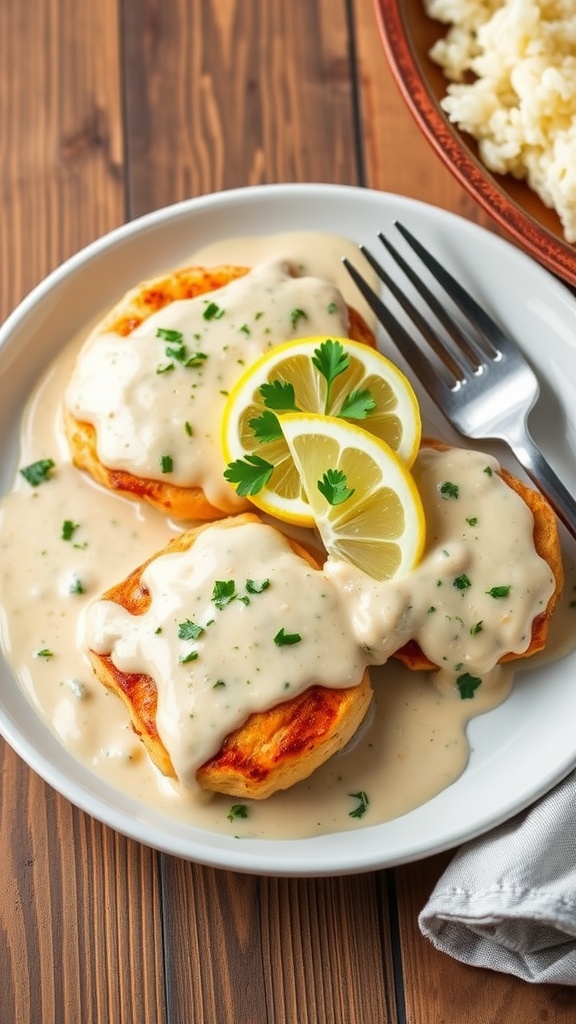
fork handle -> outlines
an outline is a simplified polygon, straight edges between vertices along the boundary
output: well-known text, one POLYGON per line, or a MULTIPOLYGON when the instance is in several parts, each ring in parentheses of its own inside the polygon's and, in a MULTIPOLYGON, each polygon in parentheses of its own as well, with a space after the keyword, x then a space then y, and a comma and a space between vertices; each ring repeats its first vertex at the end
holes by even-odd
POLYGON ((556 514, 572 536, 576 539, 576 500, 571 494, 552 468, 532 438, 526 424, 519 438, 513 438, 509 436, 505 439, 530 478, 552 506, 556 514))

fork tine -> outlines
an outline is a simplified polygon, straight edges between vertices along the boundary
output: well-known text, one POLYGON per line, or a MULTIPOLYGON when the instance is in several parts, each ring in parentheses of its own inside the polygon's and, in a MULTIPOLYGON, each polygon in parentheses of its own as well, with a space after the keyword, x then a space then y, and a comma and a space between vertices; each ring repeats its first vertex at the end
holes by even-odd
POLYGON ((343 257, 342 262, 361 293, 402 354, 432 398, 438 405, 442 406, 444 396, 457 381, 447 382, 438 371, 423 354, 419 347, 401 324, 385 305, 347 257, 343 257))
MULTIPOLYGON (((465 368, 458 358, 443 344, 429 323, 412 303, 394 280, 364 245, 359 245, 360 250, 382 281, 393 295, 431 347, 440 361, 450 373, 452 386, 457 382, 462 382, 465 377, 465 368)), ((430 298, 432 303, 436 302, 424 285, 417 288, 424 299, 430 298)), ((392 255, 398 255, 392 246, 388 246, 392 255)), ((384 241, 383 236, 379 234, 380 238, 384 241)))
POLYGON ((498 325, 461 285, 412 234, 406 227, 396 220, 394 225, 408 244, 419 257, 433 276, 443 288, 478 335, 479 334, 488 346, 490 358, 495 359, 509 347, 509 342, 498 325))

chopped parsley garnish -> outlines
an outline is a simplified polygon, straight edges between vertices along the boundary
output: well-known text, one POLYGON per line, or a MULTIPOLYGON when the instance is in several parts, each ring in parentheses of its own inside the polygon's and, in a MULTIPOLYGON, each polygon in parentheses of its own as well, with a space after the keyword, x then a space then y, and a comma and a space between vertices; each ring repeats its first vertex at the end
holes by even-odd
POLYGON ((288 381, 283 381, 276 379, 271 382, 262 384, 259 388, 259 392, 267 408, 279 411, 292 411, 296 412, 300 411, 295 401, 295 394, 293 385, 288 381))
POLYGON ((85 593, 85 588, 80 579, 76 577, 71 583, 69 589, 69 594, 75 594, 80 595, 85 593))
POLYGON ((466 672, 459 676, 456 681, 457 686, 459 690, 461 699, 473 699, 475 691, 481 684, 481 678, 473 676, 469 673, 466 672))
POLYGON ((197 650, 191 650, 187 655, 183 656, 179 659, 181 664, 186 664, 194 661, 198 659, 199 655, 197 650))
POLYGON ((178 627, 178 638, 185 640, 196 640, 204 631, 204 627, 201 626, 188 619, 180 623, 178 627))
POLYGON ((25 467, 21 468, 20 473, 32 487, 36 487, 50 478, 51 471, 55 466, 54 460, 48 458, 39 460, 25 467))
POLYGON ((289 646, 294 645, 302 641, 302 636, 298 633, 286 633, 283 626, 274 637, 273 639, 276 646, 289 646))
POLYGON ((168 473, 172 472, 173 468, 173 460, 172 456, 168 455, 160 455, 160 464, 162 473, 168 473))
POLYGON ((219 319, 225 314, 225 310, 213 302, 209 302, 206 308, 203 313, 203 318, 206 320, 219 319))
POLYGON ((74 535, 80 524, 76 523, 71 520, 67 519, 63 521, 61 533, 61 539, 66 541, 70 541, 74 535))
POLYGON ((170 362, 170 363, 161 364, 157 366, 156 371, 158 375, 166 373, 175 369, 174 364, 170 362))
POLYGON ((184 425, 184 429, 186 433, 189 437, 193 437, 193 429, 189 421, 186 421, 184 425))
POLYGON ((218 679, 213 685, 213 689, 226 687, 226 682, 222 679, 218 679))
POLYGON ((336 302, 330 302, 327 307, 327 311, 329 314, 333 314, 337 312, 337 307, 338 309, 336 302))
POLYGON ((478 517, 466 517, 466 522, 472 527, 477 525, 478 521, 478 517))
POLYGON ((451 481, 445 481, 439 485, 439 492, 442 497, 447 500, 452 499, 459 499, 459 486, 451 481))
POLYGON ((277 440, 283 436, 279 420, 275 413, 269 410, 265 410, 260 416, 253 418, 249 421, 249 426, 260 443, 268 443, 272 441, 277 440))
POLYGON ((216 607, 221 610, 237 597, 235 580, 216 580, 214 584, 212 595, 212 600, 216 607))
POLYGON ((34 653, 34 657, 41 657, 45 659, 49 659, 54 657, 54 653, 51 649, 47 648, 42 648, 35 652, 34 653))
POLYGON ((468 576, 464 573, 456 577, 453 581, 453 586, 457 589, 462 590, 466 590, 471 586, 471 582, 468 576))
POLYGON ((295 329, 299 321, 302 319, 306 320, 308 317, 307 313, 303 310, 298 308, 294 308, 291 312, 290 316, 292 328, 295 329))
POLYGON ((258 594, 262 593, 270 587, 270 580, 266 578, 261 580, 246 579, 246 589, 249 594, 258 594))
POLYGON ((340 505, 354 494, 354 488, 347 488, 347 476, 342 470, 328 469, 324 474, 322 479, 317 482, 318 489, 322 494, 330 505, 335 506, 340 505))
POLYGON ((483 628, 483 620, 480 620, 472 626, 471 626, 469 631, 471 635, 476 635, 481 632, 482 632, 483 628))
POLYGON ((263 489, 269 481, 274 469, 273 465, 257 455, 246 455, 245 459, 238 459, 228 464, 224 474, 225 479, 236 486, 237 493, 243 497, 256 494, 263 489))
POLYGON ((369 800, 365 791, 359 791, 359 792, 347 794, 359 802, 353 810, 349 812, 349 816, 355 818, 361 818, 365 814, 369 804, 369 800))
POLYGON ((336 378, 348 368, 350 362, 349 357, 341 343, 327 338, 314 352, 312 359, 313 364, 326 381, 326 392, 324 408, 324 414, 328 413, 330 406, 332 384, 336 378))
POLYGON ((159 327, 155 336, 167 342, 174 343, 181 343, 183 338, 182 332, 177 330, 159 327))
POLYGON ((227 816, 228 820, 232 822, 236 819, 240 818, 245 819, 248 817, 248 810, 246 804, 236 804, 231 806, 230 810, 227 816))
POLYGON ((357 389, 346 396, 339 411, 338 416, 342 418, 353 419, 365 419, 376 407, 376 403, 368 389, 357 389))
POLYGON ((486 466, 483 471, 486 475, 490 477, 493 475, 493 471, 491 467, 490 466, 486 466))
POLYGON ((509 585, 504 585, 500 586, 495 586, 490 589, 485 593, 496 599, 501 599, 507 597, 509 594, 511 589, 509 585))

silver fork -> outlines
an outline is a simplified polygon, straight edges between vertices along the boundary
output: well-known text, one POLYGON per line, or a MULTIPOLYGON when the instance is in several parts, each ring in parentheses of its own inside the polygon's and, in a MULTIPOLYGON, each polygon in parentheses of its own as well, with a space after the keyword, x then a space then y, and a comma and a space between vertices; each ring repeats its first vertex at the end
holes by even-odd
POLYGON ((507 443, 530 478, 545 496, 571 534, 576 538, 576 501, 551 467, 531 436, 527 420, 539 394, 538 380, 513 340, 506 335, 469 294, 401 223, 395 222, 396 228, 458 309, 472 330, 463 330, 392 243, 380 232, 378 238, 443 327, 452 344, 446 342, 365 246, 361 245, 360 250, 427 343, 430 351, 426 353, 346 257, 342 261, 358 288, 404 358, 440 410, 462 435, 475 439, 500 439, 507 443))

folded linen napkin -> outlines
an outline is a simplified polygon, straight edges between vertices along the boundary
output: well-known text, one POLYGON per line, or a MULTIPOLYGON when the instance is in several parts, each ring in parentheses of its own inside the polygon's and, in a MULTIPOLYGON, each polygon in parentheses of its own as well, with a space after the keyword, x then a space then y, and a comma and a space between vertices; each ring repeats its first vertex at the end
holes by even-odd
POLYGON ((419 917, 420 929, 438 949, 465 963, 515 975, 528 982, 576 985, 576 770, 541 800, 503 825, 461 847, 441 877, 419 917))

